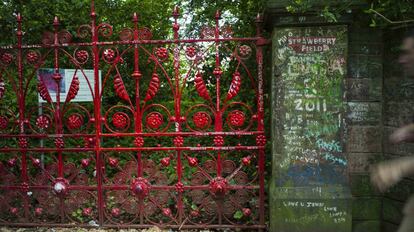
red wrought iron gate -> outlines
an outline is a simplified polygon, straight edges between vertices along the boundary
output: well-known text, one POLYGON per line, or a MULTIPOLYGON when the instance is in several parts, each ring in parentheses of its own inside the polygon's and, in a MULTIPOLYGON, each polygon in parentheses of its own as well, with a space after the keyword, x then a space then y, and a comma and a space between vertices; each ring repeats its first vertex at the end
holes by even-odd
POLYGON ((264 126, 262 48, 266 42, 261 35, 261 18, 257 18, 257 36, 250 38, 234 38, 230 26, 219 26, 220 12, 215 15, 215 25, 204 27, 199 39, 179 39, 178 8, 173 10, 172 39, 154 40, 150 29, 138 26, 138 16, 133 14, 133 27, 122 30, 117 41, 106 41, 114 37, 111 25, 104 23, 97 25, 94 5, 92 1, 91 24, 80 26, 75 40, 68 31, 60 29, 58 17, 53 22, 54 32, 44 32, 41 44, 23 45, 22 16, 17 16, 17 45, 1 48, 0 85, 0 224, 18 226, 74 226, 129 227, 142 228, 154 225, 173 228, 230 228, 265 229, 264 150, 265 143, 264 126), (94 102, 79 102, 81 94, 91 95, 94 102), (41 104, 28 98, 37 93, 41 104), (16 94, 13 101, 7 92, 16 94))

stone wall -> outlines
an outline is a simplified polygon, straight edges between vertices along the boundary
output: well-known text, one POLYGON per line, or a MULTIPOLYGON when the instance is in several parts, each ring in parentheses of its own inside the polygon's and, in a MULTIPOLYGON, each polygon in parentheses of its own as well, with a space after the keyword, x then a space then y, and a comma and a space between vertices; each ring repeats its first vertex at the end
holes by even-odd
POLYGON ((369 28, 354 23, 349 26, 349 43, 348 76, 345 80, 345 96, 348 107, 346 116, 347 128, 347 132, 346 151, 348 155, 350 180, 353 199, 353 203, 352 218, 353 222, 352 231, 357 232, 376 231, 380 231, 381 217, 381 198, 377 192, 372 188, 369 175, 370 165, 377 162, 381 159, 383 150, 382 141, 382 107, 383 103, 382 96, 383 53, 382 34, 381 30, 369 28))
MULTIPOLYGON (((383 145, 383 149, 384 159, 390 159, 405 156, 414 155, 414 144, 408 144, 394 145, 389 143, 388 136, 398 127, 411 122, 414 117, 414 80, 406 78, 401 72, 401 67, 398 63, 398 47, 400 46, 404 32, 403 30, 389 30, 384 32, 384 84, 383 99, 384 103, 383 120, 383 132, 384 136, 383 145)), ((383 221, 383 232, 390 232, 395 231, 402 217, 401 211, 405 202, 410 195, 414 193, 414 182, 413 178, 405 178, 385 194, 383 200, 383 213, 382 217, 383 221)))

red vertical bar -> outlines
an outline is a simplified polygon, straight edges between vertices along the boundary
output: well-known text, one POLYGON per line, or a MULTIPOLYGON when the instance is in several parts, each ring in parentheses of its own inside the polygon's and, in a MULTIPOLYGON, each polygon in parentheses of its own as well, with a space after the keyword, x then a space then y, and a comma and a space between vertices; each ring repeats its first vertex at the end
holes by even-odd
MULTIPOLYGON (((221 13, 217 10, 215 16, 215 48, 216 52, 215 67, 214 74, 216 78, 216 105, 215 126, 215 131, 217 132, 221 132, 222 130, 222 111, 220 107, 220 81, 222 73, 220 62, 219 49, 219 40, 218 42, 220 30, 219 29, 219 21, 221 17, 221 13)), ((222 175, 221 154, 219 150, 217 153, 217 176, 221 176, 222 175)))
MULTIPOLYGON (((20 14, 17 15, 18 29, 17 31, 18 45, 17 44, 18 49, 17 60, 18 64, 19 86, 19 92, 17 96, 18 97, 19 111, 19 129, 21 134, 25 133, 24 125, 25 109, 25 102, 24 95, 25 97, 23 86, 23 73, 22 52, 22 37, 21 24, 22 20, 20 14)), ((26 168, 22 168, 22 173, 23 181, 27 181, 27 172, 26 168)), ((26 162, 23 162, 24 159, 25 161, 26 152, 22 152, 22 163, 22 167, 26 166, 26 162)))
MULTIPOLYGON (((180 38, 178 33, 179 27, 177 20, 180 15, 179 12, 179 8, 175 5, 172 16, 174 17, 173 29, 174 33, 174 38, 177 42, 175 43, 174 52, 174 62, 173 67, 174 65, 175 87, 174 96, 175 105, 176 131, 179 132, 181 131, 181 104, 180 81, 180 62, 179 45, 177 40, 180 38)), ((177 205, 179 218, 178 221, 181 225, 183 218, 183 209, 182 194, 181 189, 177 188, 178 192, 177 205)), ((182 167, 181 152, 179 149, 177 152, 177 184, 182 185, 181 178, 182 180, 182 167)))
POLYGON ((100 87, 99 78, 99 51, 97 43, 98 41, 98 33, 96 25, 96 16, 95 9, 94 0, 91 0, 91 22, 92 44, 93 59, 94 79, 94 107, 95 129, 96 130, 95 137, 95 148, 96 164, 98 200, 98 216, 99 224, 102 225, 104 221, 104 205, 102 187, 102 171, 103 165, 102 158, 100 154, 101 118, 101 105, 100 92, 99 85, 100 87))
MULTIPOLYGON (((59 72, 59 51, 58 44, 59 46, 58 35, 58 28, 60 24, 57 16, 56 18, 55 16, 53 24, 54 28, 54 47, 55 45, 54 52, 54 73, 53 77, 56 83, 57 87, 56 98, 55 119, 56 128, 55 132, 59 137, 62 133, 61 111, 60 108, 60 82, 62 77, 61 76, 59 72)), ((59 147, 58 148, 58 176, 59 178, 63 178, 64 173, 63 172, 63 167, 64 167, 62 154, 61 147, 56 143, 54 144, 59 147)))
MULTIPOLYGON (((55 145, 58 149, 58 178, 64 178, 64 165, 62 151, 61 149, 63 144, 58 144, 63 142, 63 140, 59 141, 58 140, 63 133, 62 128, 61 116, 60 103, 60 82, 62 77, 59 72, 59 47, 58 49, 59 44, 58 31, 60 23, 59 22, 58 17, 55 16, 53 23, 54 29, 54 71, 53 78, 55 81, 57 86, 56 97, 56 105, 54 113, 55 117, 55 132, 58 137, 55 140, 55 145)), ((64 222, 65 214, 65 210, 64 199, 61 195, 59 199, 60 205, 60 211, 61 221, 64 222)))
MULTIPOLYGON (((257 97, 258 115, 258 131, 264 131, 264 113, 263 90, 263 52, 262 48, 266 43, 265 39, 262 36, 262 30, 261 28, 263 21, 259 14, 256 19, 257 33, 258 41, 256 42, 257 46, 256 57, 257 62, 258 78, 258 93, 257 97)), ((265 197, 264 175, 265 167, 265 155, 264 148, 259 148, 259 183, 260 187, 259 192, 259 221, 260 225, 264 225, 265 221, 265 207, 264 209, 265 197)))
MULTIPOLYGON (((135 83, 135 132, 139 133, 142 132, 142 131, 141 109, 140 104, 140 92, 139 90, 140 84, 139 82, 142 75, 141 74, 139 70, 139 51, 138 46, 136 43, 134 46, 134 70, 132 74, 133 79, 134 77, 135 83)), ((137 154, 137 176, 142 178, 143 174, 142 159, 142 155, 140 151, 138 151, 137 154)), ((138 28, 138 17, 136 13, 134 13, 133 16, 134 30, 133 34, 135 43, 139 39, 138 34, 139 33, 138 28)))
MULTIPOLYGON (((17 32, 18 46, 17 62, 18 67, 19 85, 18 93, 17 98, 18 96, 19 112, 19 126, 20 134, 25 134, 25 129, 24 125, 25 117, 25 95, 23 87, 23 83, 24 75, 23 77, 22 46, 22 19, 20 14, 17 15, 18 28, 17 32)), ((27 155, 25 147, 21 147, 22 149, 21 165, 22 169, 21 168, 22 182, 23 197, 24 215, 26 221, 29 214, 29 200, 27 195, 28 189, 27 162, 27 155)))
MULTIPOLYGON (((140 85, 139 81, 142 76, 139 69, 139 51, 138 46, 136 43, 134 46, 134 70, 131 76, 134 78, 135 82, 135 121, 134 119, 135 125, 135 132, 142 132, 142 125, 140 99, 140 90, 139 92, 140 85)), ((137 177, 143 177, 143 172, 142 155, 141 151, 137 151, 137 177)), ((138 16, 134 12, 132 20, 134 24, 134 28, 133 35, 135 42, 139 40, 138 33, 139 33, 138 28, 138 16)), ((143 205, 144 203, 141 198, 139 201, 139 208, 140 224, 144 224, 144 209, 143 205)))
MULTIPOLYGON (((215 131, 217 132, 221 132, 222 130, 222 110, 220 104, 220 81, 222 76, 222 72, 221 68, 219 50, 219 42, 218 40, 220 35, 219 22, 220 18, 221 20, 221 14, 219 10, 217 10, 215 16, 215 54, 215 69, 213 74, 215 75, 216 79, 216 104, 215 127, 215 131)), ((217 153, 217 176, 220 177, 222 176, 222 166, 221 153, 219 150, 217 153)), ((222 204, 218 204, 217 206, 218 212, 218 219, 220 226, 222 223, 222 204)), ((222 200, 218 201, 222 203, 222 200)))

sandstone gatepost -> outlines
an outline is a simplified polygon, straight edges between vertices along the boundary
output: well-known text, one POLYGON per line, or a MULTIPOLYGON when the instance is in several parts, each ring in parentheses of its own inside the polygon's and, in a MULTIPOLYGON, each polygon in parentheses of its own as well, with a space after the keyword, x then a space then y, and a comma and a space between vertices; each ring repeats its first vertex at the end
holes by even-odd
MULTIPOLYGON (((401 219, 401 208, 413 189, 414 185, 410 178, 405 179, 385 194, 380 194, 373 189, 369 179, 369 170, 371 165, 385 159, 413 154, 413 146, 408 144, 398 145, 390 145, 387 138, 394 129, 410 121, 414 112, 412 101, 414 84, 402 75, 397 60, 403 29, 394 30, 369 27, 369 19, 363 12, 366 1, 355 1, 349 6, 349 10, 336 22, 332 23, 310 11, 294 15, 285 11, 289 1, 268 0, 266 17, 268 31, 271 32, 272 48, 271 102, 272 120, 272 175, 269 194, 270 231, 284 232, 305 231, 371 231, 395 231, 401 219)), ((339 1, 331 1, 333 7, 339 1)))

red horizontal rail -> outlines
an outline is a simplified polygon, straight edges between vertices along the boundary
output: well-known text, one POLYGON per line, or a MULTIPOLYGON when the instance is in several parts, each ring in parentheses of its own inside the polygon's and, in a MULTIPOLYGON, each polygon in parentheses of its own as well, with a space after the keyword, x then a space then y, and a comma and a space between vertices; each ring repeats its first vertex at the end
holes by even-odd
POLYGON ((63 148, 65 149, 59 148, 0 148, 0 152, 14 152, 18 151, 39 152, 55 152, 59 151, 66 152, 82 152, 82 151, 86 152, 91 151, 120 151, 118 152, 127 151, 223 151, 246 150, 255 150, 264 149, 264 146, 225 146, 221 147, 111 147, 113 148, 106 147, 102 147, 98 149, 94 148, 63 148))
MULTIPOLYGON (((257 41, 263 38, 258 37, 235 38, 231 38, 205 39, 188 39, 166 40, 149 40, 113 41, 88 42, 72 43, 67 43, 52 45, 39 44, 27 45, 21 45, 21 49, 47 48, 52 48, 75 47, 89 47, 93 45, 101 46, 116 45, 127 45, 144 44, 142 45, 148 44, 152 45, 161 44, 173 44, 192 43, 215 42, 226 42, 231 41, 248 42, 252 42, 257 41)), ((19 47, 11 44, 7 46, 0 46, 0 49, 16 49, 19 47)))
MULTIPOLYGON (((149 132, 133 133, 117 133, 111 134, 103 133, 99 135, 102 137, 134 137, 138 136, 147 137, 156 137, 163 136, 161 137, 183 136, 187 137, 194 136, 198 137, 209 136, 214 136, 218 135, 227 136, 245 136, 258 135, 262 135, 265 133, 262 131, 241 131, 239 132, 166 132, 162 133, 162 132, 153 133, 149 132)), ((90 137, 92 134, 0 134, 0 138, 18 138, 22 137, 31 138, 57 138, 62 137, 67 138, 90 137)))

